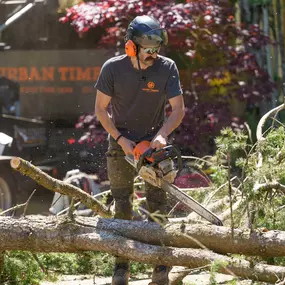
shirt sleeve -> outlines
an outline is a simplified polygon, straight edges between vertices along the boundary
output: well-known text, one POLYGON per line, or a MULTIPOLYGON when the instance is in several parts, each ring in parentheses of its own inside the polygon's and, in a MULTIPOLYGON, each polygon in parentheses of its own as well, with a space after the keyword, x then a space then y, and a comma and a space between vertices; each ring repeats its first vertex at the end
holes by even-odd
POLYGON ((111 97, 113 96, 114 86, 114 81, 113 74, 111 68, 111 63, 107 61, 107 62, 104 63, 102 67, 98 78, 96 83, 94 87, 98 90, 107 95, 111 97))
POLYGON ((167 98, 170 99, 179 95, 183 94, 180 81, 179 74, 176 64, 175 65, 174 61, 170 68, 170 74, 166 84, 166 90, 167 98))

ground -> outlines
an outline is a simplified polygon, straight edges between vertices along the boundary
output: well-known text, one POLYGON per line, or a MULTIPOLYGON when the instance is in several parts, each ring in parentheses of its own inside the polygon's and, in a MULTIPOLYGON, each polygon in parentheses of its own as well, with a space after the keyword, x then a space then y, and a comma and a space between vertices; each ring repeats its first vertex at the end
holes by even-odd
MULTIPOLYGON (((71 275, 63 276, 56 282, 49 282, 45 281, 40 284, 42 285, 111 285, 111 277, 95 277, 95 279, 90 275, 77 276, 71 275)), ((200 285, 223 284, 227 284, 226 282, 234 279, 234 277, 229 275, 219 274, 215 274, 215 279, 216 283, 211 282, 211 275, 207 273, 202 273, 196 274, 186 276, 183 281, 183 284, 188 285, 200 285)), ((131 279, 130 285, 146 285, 152 280, 148 279, 143 279, 137 280, 131 279)), ((252 284, 250 281, 239 281, 235 284, 246 285, 252 284)), ((227 283, 230 284, 232 283, 227 283)))

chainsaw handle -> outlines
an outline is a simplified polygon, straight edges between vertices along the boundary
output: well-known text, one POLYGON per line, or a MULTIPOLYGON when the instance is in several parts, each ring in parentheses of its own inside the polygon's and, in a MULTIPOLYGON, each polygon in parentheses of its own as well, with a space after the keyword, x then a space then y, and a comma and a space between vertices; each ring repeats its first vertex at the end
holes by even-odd
POLYGON ((151 148, 149 148, 142 156, 145 158, 151 159, 151 158, 154 152, 155 154, 156 150, 157 149, 151 148))
POLYGON ((177 164, 178 168, 177 175, 178 177, 178 174, 182 171, 183 167, 182 159, 181 154, 181 153, 177 148, 172 145, 170 145, 163 148, 164 149, 172 149, 174 151, 175 155, 171 157, 174 158, 176 157, 177 159, 177 164))
POLYGON ((175 147, 173 145, 169 145, 157 150, 153 148, 148 148, 140 157, 137 166, 137 170, 139 170, 142 166, 144 162, 145 158, 146 159, 150 162, 151 162, 151 165, 154 165, 160 162, 159 158, 157 157, 155 157, 155 155, 164 150, 167 151, 168 155, 168 158, 172 159, 177 158, 177 162, 178 170, 177 175, 180 173, 183 167, 181 154, 179 150, 175 147))
POLYGON ((141 155, 138 161, 137 166, 137 170, 139 171, 143 164, 144 160, 148 158, 150 161, 153 154, 155 151, 155 149, 153 148, 147 148, 149 149, 142 154, 141 155))

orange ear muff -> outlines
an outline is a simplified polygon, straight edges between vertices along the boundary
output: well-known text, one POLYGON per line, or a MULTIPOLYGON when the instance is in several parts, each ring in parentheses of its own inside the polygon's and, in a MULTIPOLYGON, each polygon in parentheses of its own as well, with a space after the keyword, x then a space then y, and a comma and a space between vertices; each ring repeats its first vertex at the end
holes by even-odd
POLYGON ((135 43, 131 40, 128 40, 125 45, 125 51, 128 56, 133 57, 137 55, 137 47, 135 43))

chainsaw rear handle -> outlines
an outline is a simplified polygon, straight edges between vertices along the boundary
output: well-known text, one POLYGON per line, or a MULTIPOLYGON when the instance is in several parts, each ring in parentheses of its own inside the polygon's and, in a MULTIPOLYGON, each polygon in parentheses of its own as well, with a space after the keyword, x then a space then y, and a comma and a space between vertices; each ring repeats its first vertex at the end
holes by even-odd
POLYGON ((173 159, 177 158, 178 172, 177 174, 179 174, 183 167, 182 163, 182 159, 180 151, 172 145, 169 145, 157 150, 152 148, 148 148, 140 157, 137 166, 137 170, 139 171, 141 167, 142 167, 145 160, 146 160, 151 163, 151 167, 156 165, 162 161, 169 158, 169 159, 173 159))
MULTIPOLYGON (((153 154, 154 160, 158 160, 160 159, 155 157, 158 156, 159 156, 160 151, 166 151, 166 154, 167 158, 174 159, 176 158, 177 160, 177 164, 178 170, 177 175, 181 172, 183 167, 181 153, 177 148, 172 145, 169 145, 162 148, 163 149, 156 150, 153 154)), ((159 162, 163 160, 162 158, 159 162)))

